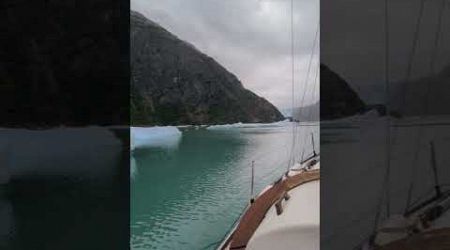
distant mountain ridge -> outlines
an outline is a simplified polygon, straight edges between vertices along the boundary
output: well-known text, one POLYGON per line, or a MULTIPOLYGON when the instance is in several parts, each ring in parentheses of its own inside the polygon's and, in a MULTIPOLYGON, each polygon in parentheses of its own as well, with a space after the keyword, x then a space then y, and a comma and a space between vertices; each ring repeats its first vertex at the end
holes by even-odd
POLYGON ((450 66, 447 66, 437 74, 414 80, 407 83, 405 82, 394 84, 394 90, 391 96, 391 111, 402 116, 436 115, 450 115, 450 108, 448 104, 448 93, 450 93, 450 66))
POLYGON ((321 63, 320 68, 321 89, 320 96, 320 120, 329 120, 354 115, 365 112, 367 109, 366 105, 357 94, 344 79, 325 65, 321 63))
POLYGON ((189 124, 219 124, 241 122, 274 122, 284 119, 283 115, 269 102, 265 99, 244 88, 240 81, 212 58, 200 52, 192 45, 181 40, 154 22, 146 18, 139 13, 131 11, 130 22, 131 68, 131 121, 133 125, 166 125, 189 124))
POLYGON ((300 121, 320 121, 320 104, 321 103, 318 102, 302 107, 295 108, 292 116, 295 120, 300 121))

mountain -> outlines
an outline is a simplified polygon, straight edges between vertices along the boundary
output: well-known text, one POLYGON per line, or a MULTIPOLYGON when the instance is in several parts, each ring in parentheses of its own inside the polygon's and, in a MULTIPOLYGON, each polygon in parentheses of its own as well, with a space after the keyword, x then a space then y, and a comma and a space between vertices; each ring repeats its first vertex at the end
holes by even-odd
POLYGON ((320 119, 320 104, 321 103, 317 102, 316 103, 302 107, 296 108, 294 110, 293 117, 295 120, 302 121, 319 121, 320 119))
POLYGON ((223 67, 212 58, 204 54, 188 43, 181 40, 154 22, 149 20, 139 13, 131 11, 130 21, 131 71, 131 117, 133 125, 217 124, 244 122, 272 122, 282 120, 283 116, 273 105, 263 98, 244 88, 238 78, 223 67))
POLYGON ((129 74, 128 49, 128 41, 119 38, 129 25, 128 20, 120 11, 116 0, 94 0, 81 3, 68 1, 24 1, 4 3, 2 10, 0 26, 0 107, 1 127, 16 127, 45 128, 63 125, 77 126, 96 125, 127 125, 129 121, 129 74))
POLYGON ((364 112, 366 109, 366 105, 344 79, 325 65, 321 64, 320 67, 321 79, 320 108, 320 118, 323 120, 337 119, 338 118, 349 116, 364 112))
POLYGON ((396 113, 402 116, 436 115, 450 115, 450 108, 448 94, 450 91, 450 66, 447 66, 437 74, 414 80, 407 83, 405 82, 395 84, 393 92, 391 96, 391 110, 396 113))

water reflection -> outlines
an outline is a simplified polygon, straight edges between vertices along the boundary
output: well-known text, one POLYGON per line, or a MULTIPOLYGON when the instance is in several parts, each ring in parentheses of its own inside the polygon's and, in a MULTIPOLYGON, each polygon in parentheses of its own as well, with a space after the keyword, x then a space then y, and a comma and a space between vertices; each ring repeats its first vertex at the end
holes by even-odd
POLYGON ((9 238, 10 239, 14 237, 14 229, 15 227, 14 222, 14 218, 13 209, 10 201, 4 197, 4 194, 0 194, 0 222, 1 220, 0 227, 0 249, 7 249, 11 247, 9 238))
POLYGON ((129 153, 127 147, 122 147, 123 143, 111 130, 103 128, 78 128, 76 129, 58 129, 38 131, 7 129, 0 131, 0 144, 4 150, 9 152, 2 160, 3 173, 9 173, 8 181, 3 184, 4 193, 0 197, 0 249, 127 249, 129 241, 127 231, 129 220, 128 213, 129 169, 129 153))
POLYGON ((137 173, 131 185, 131 243, 133 249, 202 249, 214 249, 217 243, 230 228, 250 198, 251 162, 255 161, 256 170, 255 187, 257 191, 276 179, 286 170, 292 136, 290 123, 284 126, 270 127, 256 127, 217 129, 212 130, 202 129, 183 129, 183 134, 177 148, 169 150, 156 147, 134 151, 135 163, 137 167, 137 173))

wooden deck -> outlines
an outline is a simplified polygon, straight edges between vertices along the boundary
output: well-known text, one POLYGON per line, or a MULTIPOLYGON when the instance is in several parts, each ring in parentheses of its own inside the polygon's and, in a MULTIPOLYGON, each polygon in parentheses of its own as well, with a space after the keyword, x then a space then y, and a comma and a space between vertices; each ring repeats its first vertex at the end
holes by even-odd
POLYGON ((314 170, 303 171, 279 181, 259 196, 243 215, 237 227, 222 249, 226 249, 227 244, 230 249, 245 249, 250 239, 264 218, 268 210, 278 201, 284 197, 287 191, 300 185, 312 181, 320 179, 320 172, 319 168, 314 170))
POLYGON ((393 242, 385 246, 377 248, 377 250, 450 250, 450 228, 441 228, 443 229, 438 229, 427 231, 413 235, 404 239, 393 242))

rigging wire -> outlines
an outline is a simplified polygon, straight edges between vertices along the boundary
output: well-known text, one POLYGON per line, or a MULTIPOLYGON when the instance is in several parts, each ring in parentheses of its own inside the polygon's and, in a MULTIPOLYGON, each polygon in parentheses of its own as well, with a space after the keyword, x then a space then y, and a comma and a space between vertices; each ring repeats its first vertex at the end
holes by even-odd
MULTIPOLYGON (((406 86, 409 82, 411 78, 412 69, 414 56, 416 54, 417 46, 418 41, 420 32, 420 26, 423 15, 424 4, 424 0, 422 0, 420 6, 419 15, 417 20, 414 34, 413 43, 409 57, 407 72, 404 90, 406 91, 407 87, 406 86)), ((432 54, 432 59, 430 62, 430 74, 433 74, 435 71, 435 65, 440 35, 442 27, 443 12, 446 6, 447 1, 442 0, 442 5, 439 12, 438 19, 438 26, 434 41, 434 46, 432 54)), ((410 186, 408 193, 408 198, 407 205, 404 212, 406 212, 411 203, 412 196, 411 198, 412 187, 410 186)), ((426 97, 427 103, 425 103, 426 112, 428 112, 429 104, 429 91, 430 86, 428 85, 426 97)), ((375 220, 374 231, 375 231, 381 211, 378 209, 375 220)), ((405 96, 404 94, 401 103, 400 108, 404 107, 405 103, 405 96)), ((419 202, 422 198, 419 198, 411 204, 413 205, 419 202)), ((380 198, 379 208, 381 208, 382 204, 382 198, 380 198)), ((421 196, 423 198, 432 192, 427 192, 425 195, 421 196)), ((412 177, 410 185, 413 185, 414 179, 412 177)), ((373 233, 369 240, 369 241, 373 240, 373 233)), ((413 160, 413 164, 416 164, 417 160, 413 160)), ((386 0, 385 5, 387 11, 387 2, 386 0)), ((358 248, 362 247, 360 243, 357 247, 358 248)), ((386 13, 385 20, 388 21, 386 13)), ((419 126, 422 127, 424 124, 421 123, 419 126)), ((416 143, 417 147, 419 146, 419 143, 416 143)), ((434 192, 434 189, 430 190, 434 192)))
POLYGON ((390 182, 391 160, 391 134, 390 127, 391 119, 390 112, 391 108, 390 97, 390 63, 389 59, 390 49, 389 39, 390 41, 389 26, 389 9, 388 0, 385 0, 385 45, 385 72, 386 94, 386 182, 385 180, 386 186, 386 197, 387 195, 386 207, 387 215, 390 216, 390 182))
MULTIPOLYGON (((441 0, 441 5, 439 11, 436 31, 433 43, 432 55, 431 56, 429 74, 431 77, 435 72, 435 66, 438 51, 439 47, 439 40, 441 35, 442 27, 443 12, 446 6, 446 0, 441 0)), ((413 163, 413 175, 411 179, 410 178, 410 183, 408 189, 407 202, 405 208, 405 213, 411 205, 412 194, 414 189, 414 181, 417 174, 417 163, 420 150, 421 140, 423 133, 423 128, 425 124, 421 123, 418 129, 418 135, 416 138, 416 146, 415 150, 412 165, 413 163)), ((429 111, 430 96, 431 88, 431 83, 427 84, 426 92, 424 100, 422 113, 420 115, 420 119, 421 121, 429 111)))
MULTIPOLYGON (((295 82, 295 71, 294 73, 295 68, 294 47, 294 1, 292 0, 289 2, 291 3, 290 14, 290 19, 291 47, 291 92, 291 114, 293 120, 293 118, 295 102, 295 94, 294 96, 295 90, 294 84, 295 82)), ((292 142, 291 155, 290 153, 287 169, 289 169, 292 161, 293 155, 293 149, 295 146, 295 142, 296 126, 295 122, 292 122, 292 132, 293 136, 292 138, 292 142)))
POLYGON ((382 191, 381 191, 378 203, 378 206, 374 221, 373 233, 375 233, 381 216, 382 208, 384 199, 386 198, 386 212, 389 217, 390 211, 390 195, 389 191, 390 175, 390 112, 389 114, 390 108, 390 98, 389 65, 389 9, 388 0, 384 0, 384 9, 385 13, 384 17, 385 47, 385 81, 386 103, 386 136, 385 140, 386 146, 385 158, 386 164, 386 169, 383 181, 382 191))
MULTIPOLYGON (((303 107, 305 102, 305 97, 308 87, 308 80, 310 79, 311 69, 312 63, 316 48, 316 46, 318 43, 319 34, 320 26, 320 20, 317 25, 315 36, 313 42, 313 44, 310 55, 310 59, 308 63, 308 69, 307 74, 304 81, 304 89, 302 99, 299 107, 303 107)), ((307 117, 309 116, 304 116, 303 112, 304 112, 302 108, 301 108, 299 113, 299 117, 307 117)), ((316 84, 318 74, 318 70, 316 72, 313 84, 316 84)), ((307 134, 306 136, 307 131, 304 131, 304 140, 306 143, 307 134)), ((306 144, 304 142, 303 144, 303 148, 304 150, 306 144)), ((319 69, 320 69, 320 64, 318 65, 319 69)), ((317 49, 321 49, 318 46, 317 49)), ((315 87, 314 85, 313 88, 315 87)), ((312 127, 311 130, 313 129, 312 127)))
POLYGON ((314 52, 316 48, 317 41, 320 28, 320 23, 318 23, 317 26, 314 39, 313 42, 313 46, 311 50, 310 57, 308 63, 308 67, 306 76, 303 84, 304 88, 303 94, 301 100, 300 105, 303 106, 306 92, 307 92, 308 82, 310 74, 312 62, 313 60, 314 52))
MULTIPOLYGON (((386 94, 387 98, 386 103, 387 126, 386 147, 386 158, 387 162, 386 171, 384 179, 383 192, 381 193, 376 216, 374 226, 374 232, 378 225, 381 214, 381 210, 384 198, 386 197, 386 212, 388 217, 390 213, 390 197, 389 188, 390 162, 390 151, 391 145, 390 132, 390 114, 389 110, 390 106, 389 85, 389 31, 388 27, 389 21, 389 15, 388 0, 385 0, 385 40, 386 44, 385 51, 385 60, 386 94)), ((430 62, 430 74, 434 74, 435 70, 435 65, 440 35, 442 28, 442 24, 443 12, 445 8, 446 1, 442 0, 438 18, 438 25, 434 40, 434 45, 432 53, 432 58, 430 62)), ((410 79, 412 68, 412 61, 416 52, 418 38, 420 25, 423 13, 423 2, 422 0, 418 19, 416 23, 416 29, 414 35, 413 45, 410 56, 407 72, 407 79, 410 79)), ((423 115, 428 112, 429 106, 429 102, 430 84, 428 84, 425 99, 425 109, 423 114, 420 115, 423 119, 423 115)), ((414 181, 412 179, 410 185, 408 192, 407 210, 408 206, 409 208, 414 181)), ((419 152, 419 142, 417 145, 415 155, 415 160, 413 164, 416 164, 418 152, 419 152)), ((419 126, 422 132, 423 124, 419 126)), ((421 132, 417 138, 421 138, 421 132)), ((404 100, 402 100, 402 105, 404 105, 404 100)))
POLYGON ((295 100, 294 96, 295 90, 295 71, 294 73, 295 67, 294 48, 294 39, 295 41, 294 34, 294 2, 295 1, 291 0, 291 10, 290 14, 291 30, 291 89, 292 93, 291 94, 291 108, 293 109, 295 105, 295 100))
MULTIPOLYGON (((317 27, 315 33, 313 42, 308 63, 307 73, 304 80, 302 97, 301 99, 300 106, 298 107, 303 107, 306 94, 306 93, 308 89, 308 81, 310 77, 312 63, 315 53, 317 42, 319 35, 320 26, 320 22, 318 22, 317 27)), ((299 136, 297 131, 299 126, 300 127, 302 126, 301 125, 294 122, 293 124, 295 128, 294 130, 293 128, 293 141, 291 151, 291 155, 290 160, 288 166, 288 170, 295 162, 295 151, 296 146, 297 136, 301 138, 301 133, 299 136)), ((303 111, 301 108, 298 115, 300 119, 302 116, 303 111)), ((294 116, 294 106, 292 109, 292 116, 294 116)), ((294 53, 292 53, 292 57, 294 57, 294 53)), ((301 132, 303 130, 300 130, 300 134, 301 132)))
MULTIPOLYGON (((404 108, 406 100, 406 95, 407 87, 411 78, 412 71, 413 61, 415 55, 420 32, 420 25, 422 20, 424 9, 425 0, 421 0, 419 11, 419 15, 416 24, 413 40, 413 45, 409 57, 407 69, 407 73, 403 91, 405 93, 402 96, 400 107, 404 113, 403 107, 404 108)), ((413 156, 412 169, 412 174, 410 180, 410 184, 408 190, 406 202, 404 211, 406 212, 410 204, 411 200, 413 185, 416 175, 417 163, 416 165, 417 160, 413 156)))
MULTIPOLYGON (((315 96, 317 83, 317 79, 320 71, 320 62, 316 70, 314 79, 313 83, 313 87, 311 95, 314 96, 315 96)), ((305 134, 304 138, 302 151, 303 153, 306 148, 306 142, 308 137, 305 134)), ((314 108, 310 108, 308 111, 308 115, 304 117, 311 118, 313 110, 312 109, 314 108)), ((312 133, 314 132, 314 127, 312 127, 309 132, 312 133)), ((306 134, 306 131, 305 132, 306 134)))

